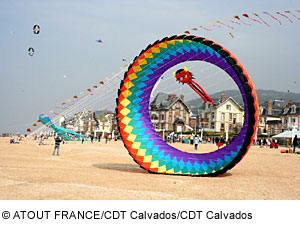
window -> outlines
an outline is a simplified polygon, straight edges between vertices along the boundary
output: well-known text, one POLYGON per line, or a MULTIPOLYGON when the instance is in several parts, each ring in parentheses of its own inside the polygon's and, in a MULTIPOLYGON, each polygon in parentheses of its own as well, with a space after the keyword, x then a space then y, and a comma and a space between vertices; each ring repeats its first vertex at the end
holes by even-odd
POLYGON ((215 115, 213 111, 211 114, 211 120, 214 121, 215 117, 215 115))
POLYGON ((181 110, 177 109, 175 111, 176 113, 180 113, 178 112, 181 110))
POLYGON ((151 120, 157 120, 158 119, 156 115, 154 114, 151 115, 151 120))
POLYGON ((164 120, 164 114, 161 114, 161 120, 164 120))
POLYGON ((226 109, 229 110, 231 110, 231 105, 227 104, 229 105, 226 105, 226 109))
POLYGON ((212 122, 211 125, 211 129, 215 129, 215 123, 212 122))
POLYGON ((221 123, 221 129, 224 129, 225 125, 224 127, 224 123, 221 123))
POLYGON ((291 118, 291 123, 295 123, 296 121, 296 119, 295 118, 291 118))
POLYGON ((221 116, 221 120, 224 121, 225 119, 225 113, 222 113, 221 116))
POLYGON ((161 129, 164 129, 164 123, 161 123, 161 129))
POLYGON ((229 113, 229 121, 232 121, 233 116, 232 113, 229 113))
POLYGON ((292 105, 291 109, 291 113, 296 113, 296 105, 292 105))

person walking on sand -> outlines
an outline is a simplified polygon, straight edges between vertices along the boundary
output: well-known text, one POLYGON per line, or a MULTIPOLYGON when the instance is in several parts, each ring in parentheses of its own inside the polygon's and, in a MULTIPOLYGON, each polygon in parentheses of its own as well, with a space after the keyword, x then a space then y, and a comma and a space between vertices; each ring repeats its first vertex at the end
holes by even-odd
POLYGON ((92 145, 93 143, 94 136, 92 135, 90 137, 92 145))
POLYGON ((293 152, 294 154, 297 146, 298 146, 298 142, 297 135, 294 136, 296 137, 294 137, 292 145, 293 145, 293 152))
POLYGON ((82 137, 81 142, 83 145, 84 141, 84 137, 82 137))
POLYGON ((106 133, 105 138, 105 144, 107 144, 108 140, 108 135, 106 133))
POLYGON ((199 138, 197 134, 194 138, 194 147, 197 152, 197 147, 199 143, 199 138))
POLYGON ((59 156, 60 144, 62 140, 58 135, 57 135, 55 139, 55 145, 54 150, 52 155, 56 155, 55 154, 57 148, 57 156, 59 156))

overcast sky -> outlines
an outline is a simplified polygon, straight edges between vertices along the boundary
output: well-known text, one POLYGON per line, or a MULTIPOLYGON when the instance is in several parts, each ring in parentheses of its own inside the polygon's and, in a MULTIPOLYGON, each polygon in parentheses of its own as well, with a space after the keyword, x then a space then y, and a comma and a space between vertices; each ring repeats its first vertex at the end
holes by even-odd
MULTIPOLYGON (((259 13, 271 26, 269 27, 252 22, 253 26, 237 26, 233 29, 223 27, 212 31, 198 30, 191 34, 208 38, 220 44, 228 49, 239 59, 250 75, 257 89, 272 89, 280 91, 290 91, 299 93, 300 75, 299 65, 300 59, 299 49, 300 23, 292 15, 288 16, 295 22, 291 23, 273 12, 290 10, 300 17, 300 13, 294 11, 300 8, 300 0, 273 0, 265 1, 259 0, 187 1, 165 0, 141 1, 137 0, 117 1, 106 1, 96 0, 92 1, 60 0, 43 1, 35 0, 20 1, 0 0, 0 74, 1 78, 0 87, 1 108, 0 113, 0 132, 23 132, 38 119, 38 115, 53 110, 63 102, 98 83, 106 77, 111 77, 112 72, 119 72, 126 62, 121 59, 132 60, 143 49, 158 39, 176 34, 181 34, 185 31, 197 26, 220 20, 230 25, 224 18, 231 18, 235 15, 250 14, 254 12, 259 13), (282 21, 282 25, 262 13, 267 10, 282 21), (40 34, 36 35, 31 30, 36 23, 41 27, 40 34), (34 56, 29 56, 27 52, 29 47, 33 47, 35 52, 34 56), (101 39, 103 43, 97 43, 96 39, 101 39), (230 37, 229 32, 233 34, 234 38, 230 37)), ((234 88, 234 84, 221 71, 198 62, 187 64, 196 75, 196 79, 208 93, 234 88)), ((114 108, 116 92, 113 85, 119 86, 120 80, 113 79, 110 88, 102 88, 101 93, 108 93, 103 101, 99 99, 97 105, 93 104, 90 109, 114 108)), ((171 92, 180 89, 189 99, 197 97, 194 93, 187 89, 177 85, 174 79, 164 79, 160 84, 156 92, 161 91, 171 92)), ((244 22, 251 22, 244 17, 244 22)))

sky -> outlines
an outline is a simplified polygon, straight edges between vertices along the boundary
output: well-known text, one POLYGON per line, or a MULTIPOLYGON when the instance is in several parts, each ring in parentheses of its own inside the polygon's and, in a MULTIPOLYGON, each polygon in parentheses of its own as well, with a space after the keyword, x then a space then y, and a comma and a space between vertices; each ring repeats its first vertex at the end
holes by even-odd
MULTIPOLYGON (((23 132, 36 121, 41 113, 49 114, 67 100, 93 86, 108 77, 111 82, 106 82, 107 86, 97 90, 99 94, 86 105, 87 110, 114 108, 120 79, 112 75, 113 71, 123 76, 119 69, 129 62, 151 43, 168 36, 178 35, 199 25, 205 25, 219 20, 230 25, 225 19, 246 13, 253 17, 252 12, 259 13, 271 27, 252 22, 251 26, 236 26, 232 29, 224 27, 212 31, 198 30, 191 34, 211 39, 225 47, 239 59, 251 77, 256 88, 283 91, 289 91, 299 93, 300 75, 299 65, 300 59, 299 49, 300 21, 288 15, 295 22, 291 23, 273 12, 289 10, 300 17, 300 13, 294 11, 300 8, 300 0, 270 0, 266 1, 256 0, 247 1, 241 0, 206 1, 198 0, 183 1, 175 0, 124 1, 120 0, 112 1, 90 0, 86 1, 74 0, 48 0, 43 1, 33 0, 0 0, 0 77, 0 132, 23 132), (268 11, 281 20, 283 25, 262 13, 268 11), (40 34, 34 34, 32 28, 36 23, 41 29, 40 34), (33 47, 36 52, 32 57, 28 55, 28 47, 33 47), (228 33, 234 34, 233 39, 228 33), (102 43, 96 42, 100 38, 102 43)), ((208 94, 223 90, 237 88, 224 72, 203 62, 194 62, 185 64, 196 75, 196 79, 208 94)), ((180 65, 166 72, 156 91, 184 93, 187 99, 192 99, 198 96, 186 87, 182 87, 170 78, 172 73, 184 65, 180 65)), ((243 21, 251 23, 246 17, 243 21)))

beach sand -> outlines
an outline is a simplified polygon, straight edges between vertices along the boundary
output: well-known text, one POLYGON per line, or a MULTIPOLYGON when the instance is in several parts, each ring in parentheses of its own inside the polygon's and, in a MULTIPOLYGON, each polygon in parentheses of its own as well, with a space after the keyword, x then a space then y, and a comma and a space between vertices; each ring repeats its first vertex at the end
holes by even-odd
MULTIPOLYGON (((243 199, 247 200, 256 199, 262 200, 267 199, 300 199, 300 155, 280 153, 280 149, 261 149, 256 146, 252 146, 248 153, 240 163, 221 177, 199 177, 152 174, 141 168, 133 160, 124 147, 122 141, 110 141, 106 145, 104 141, 91 143, 70 142, 61 145, 61 156, 52 156, 54 145, 53 137, 43 142, 49 145, 38 145, 38 141, 27 139, 18 144, 9 144, 9 138, 0 138, 0 199, 5 200, 34 199, 94 199, 107 200, 111 199, 144 200, 152 199, 161 200, 185 199, 202 200, 243 199)), ((205 152, 216 149, 215 145, 209 144, 200 144, 197 152, 205 152)), ((194 152, 192 145, 180 144, 175 144, 175 146, 189 152, 194 152)))

